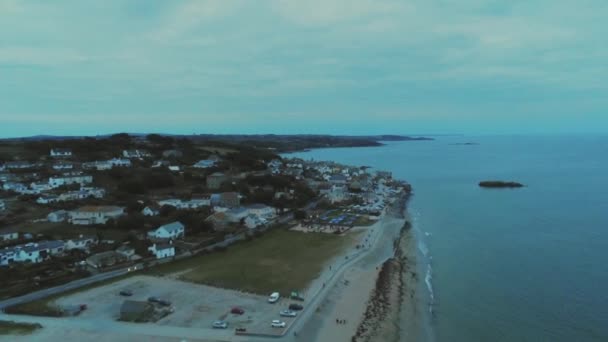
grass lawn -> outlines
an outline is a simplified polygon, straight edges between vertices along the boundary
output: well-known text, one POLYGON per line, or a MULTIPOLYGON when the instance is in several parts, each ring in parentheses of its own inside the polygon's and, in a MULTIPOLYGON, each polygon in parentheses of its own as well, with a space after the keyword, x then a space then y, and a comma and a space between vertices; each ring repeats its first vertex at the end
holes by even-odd
POLYGON ((36 330, 42 328, 42 326, 38 324, 20 323, 9 321, 0 321, 0 335, 25 335, 30 334, 36 330))
POLYGON ((180 276, 181 280, 261 294, 266 295, 272 292, 277 291, 285 295, 291 291, 304 289, 314 279, 321 273, 324 263, 345 249, 354 239, 353 235, 340 236, 322 233, 308 233, 280 230, 273 230, 252 241, 239 243, 230 247, 227 251, 199 256, 154 268, 157 272, 168 273, 188 271, 180 276))

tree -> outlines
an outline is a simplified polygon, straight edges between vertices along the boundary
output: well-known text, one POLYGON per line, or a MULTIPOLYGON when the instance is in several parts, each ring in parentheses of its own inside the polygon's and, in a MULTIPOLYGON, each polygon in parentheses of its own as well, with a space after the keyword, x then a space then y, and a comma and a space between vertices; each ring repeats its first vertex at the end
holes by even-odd
POLYGON ((296 210, 294 213, 294 218, 300 220, 302 220, 306 219, 306 212, 303 210, 296 210))

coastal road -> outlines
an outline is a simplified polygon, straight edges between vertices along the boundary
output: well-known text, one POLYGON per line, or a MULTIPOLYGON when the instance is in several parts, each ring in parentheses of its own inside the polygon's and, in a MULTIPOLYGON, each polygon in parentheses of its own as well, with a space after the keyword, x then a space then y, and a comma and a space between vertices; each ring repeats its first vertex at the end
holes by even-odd
POLYGON ((41 290, 18 297, 11 298, 0 302, 0 310, 4 311, 7 307, 41 299, 57 294, 84 286, 120 276, 128 273, 135 267, 142 269, 141 265, 131 266, 131 267, 98 274, 85 278, 80 279, 54 287, 41 290))

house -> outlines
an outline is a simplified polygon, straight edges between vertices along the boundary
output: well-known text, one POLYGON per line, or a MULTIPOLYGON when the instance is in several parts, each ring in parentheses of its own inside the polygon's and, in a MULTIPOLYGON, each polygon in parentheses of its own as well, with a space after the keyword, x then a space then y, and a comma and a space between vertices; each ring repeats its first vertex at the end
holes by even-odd
POLYGON ((53 189, 53 188, 50 184, 46 183, 38 183, 34 182, 30 184, 30 188, 34 191, 38 193, 40 192, 49 191, 53 189))
POLYGON ((72 249, 86 250, 90 247, 98 243, 98 239, 96 237, 79 235, 79 238, 76 238, 67 240, 65 246, 66 250, 74 250, 72 249))
POLYGON ((175 248, 173 245, 166 243, 156 243, 147 249, 158 259, 161 259, 175 256, 175 248))
POLYGON ((149 231, 148 236, 149 238, 168 239, 172 239, 183 238, 185 235, 185 228, 183 224, 179 222, 175 222, 161 226, 155 230, 149 231))
POLYGON ((50 150, 50 156, 53 157, 71 157, 72 155, 72 151, 71 149, 63 148, 55 148, 50 150))
POLYGON ((87 187, 83 187, 77 191, 70 191, 59 195, 58 200, 61 201, 67 201, 80 200, 90 198, 95 198, 99 199, 105 197, 105 189, 101 188, 87 187))
POLYGON ((102 268, 109 267, 126 262, 127 260, 125 256, 121 254, 114 251, 107 251, 101 253, 95 254, 87 258, 86 261, 87 265, 97 269, 102 268))
POLYGON ((163 150, 162 156, 165 158, 180 158, 184 155, 183 154, 181 151, 177 150, 165 150, 164 152, 163 150))
POLYGON ((246 208, 242 207, 238 207, 240 208, 234 208, 227 211, 225 213, 229 221, 233 223, 237 223, 248 216, 249 212, 246 208))
POLYGON ((151 167, 151 168, 155 168, 166 167, 170 165, 170 162, 165 160, 158 160, 156 161, 155 161, 151 167))
POLYGON ((57 163, 56 163, 51 167, 55 170, 69 170, 73 169, 74 165, 72 163, 64 162, 59 162, 57 163))
POLYGON ((87 162, 82 164, 82 168, 85 169, 94 169, 98 171, 100 171, 109 170, 113 168, 113 164, 109 161, 95 161, 91 162, 87 162))
POLYGON ((342 185, 344 186, 333 186, 329 193, 327 195, 331 203, 341 202, 347 199, 348 197, 346 186, 342 185))
POLYGON ((5 183, 3 183, 3 189, 7 191, 13 191, 19 193, 23 193, 27 191, 29 189, 25 185, 21 183, 7 182, 5 183))
POLYGON ((263 218, 267 219, 271 218, 275 216, 276 212, 275 208, 262 204, 252 204, 247 207, 249 213, 257 216, 263 218))
POLYGON ((65 185, 78 184, 82 186, 92 183, 93 177, 89 175, 75 174, 67 174, 60 177, 49 177, 49 185, 55 188, 65 185))
POLYGON ((228 180, 228 178, 223 173, 217 172, 207 176, 206 180, 207 188, 215 190, 219 189, 224 182, 228 180))
POLYGON ((4 201, 0 199, 0 211, 2 211, 6 210, 6 206, 4 201))
POLYGON ((62 254, 64 250, 64 242, 60 240, 54 240, 52 241, 43 241, 36 243, 30 243, 7 248, 0 250, 0 266, 6 266, 14 262, 24 262, 39 263, 47 259, 52 255, 62 254))
POLYGON ((1 231, 0 232, 0 241, 6 241, 17 240, 19 237, 19 233, 15 231, 11 230, 3 230, 1 231))
POLYGON ((331 184, 336 185, 345 185, 347 182, 347 177, 341 174, 338 174, 330 176, 329 181, 331 184))
POLYGON ((36 201, 36 203, 41 204, 46 204, 55 203, 59 201, 58 196, 54 195, 46 195, 39 197, 36 201))
POLYGON ((141 301, 125 300, 121 306, 120 313, 120 320, 127 322, 147 322, 151 320, 155 313, 154 305, 149 302, 145 301, 141 301))
POLYGON ((25 161, 14 161, 10 162, 6 162, 4 165, 5 168, 9 170, 14 169, 22 169, 33 168, 37 166, 35 163, 33 163, 25 161))
POLYGON ((123 157, 131 159, 132 158, 142 159, 143 158, 150 157, 151 155, 150 153, 144 150, 140 150, 136 149, 137 150, 124 150, 122 154, 124 156, 123 157))
POLYGON ((214 227, 214 230, 219 231, 223 230, 227 227, 230 222, 225 212, 215 212, 215 213, 206 218, 205 221, 208 222, 212 223, 214 227))
POLYGON ((219 205, 222 206, 230 208, 237 207, 240 205, 240 197, 239 193, 233 192, 225 192, 220 194, 220 198, 219 205))
POLYGON ((133 259, 135 255, 135 249, 132 247, 128 245, 122 245, 116 249, 116 252, 123 255, 124 256, 129 260, 133 259))
POLYGON ((195 209, 206 206, 210 206, 210 198, 205 196, 201 197, 195 197, 190 200, 172 199, 163 200, 156 202, 161 206, 167 205, 174 207, 178 209, 195 209))
POLYGON ((69 215, 67 211, 65 210, 60 210, 58 211, 54 211, 47 215, 47 219, 49 222, 53 222, 55 223, 59 222, 63 222, 67 220, 69 215))
POLYGON ((210 168, 216 165, 216 161, 207 159, 208 160, 201 160, 192 166, 195 168, 210 168))
POLYGON ((168 199, 164 200, 161 200, 157 202, 160 207, 165 206, 170 206, 175 208, 182 209, 183 204, 181 199, 168 199))
POLYGON ((124 214, 124 208, 115 206, 86 206, 69 212, 69 222, 76 225, 84 225, 105 224, 108 220, 112 219, 116 219, 124 214))
POLYGON ((151 205, 146 207, 142 210, 142 214, 145 216, 156 216, 160 214, 160 210, 158 207, 158 206, 151 205))
POLYGON ((113 158, 113 159, 106 161, 113 167, 131 167, 132 165, 131 161, 129 159, 113 158))
POLYGON ((249 214, 245 219, 244 223, 247 228, 252 229, 265 225, 268 222, 263 218, 253 214, 249 214))
POLYGON ((175 165, 172 165, 168 167, 169 171, 174 172, 180 172, 180 167, 175 165))

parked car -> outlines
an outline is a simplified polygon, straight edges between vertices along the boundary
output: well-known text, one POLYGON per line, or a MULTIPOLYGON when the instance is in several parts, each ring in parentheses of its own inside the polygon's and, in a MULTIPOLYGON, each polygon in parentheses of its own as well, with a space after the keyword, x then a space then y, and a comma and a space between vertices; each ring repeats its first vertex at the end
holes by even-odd
POLYGON ((231 313, 234 314, 239 315, 243 315, 245 312, 245 310, 239 307, 234 307, 231 309, 231 313))
POLYGON ((275 303, 279 300, 280 296, 280 294, 278 292, 274 292, 269 296, 268 301, 270 303, 275 303))
POLYGON ((246 328, 236 328, 235 331, 238 332, 245 332, 247 331, 246 328))
POLYGON ((297 315, 298 314, 294 311, 290 310, 283 310, 280 312, 280 316, 287 317, 296 317, 297 315))
POLYGON ((158 303, 162 300, 160 298, 156 297, 149 297, 148 300, 149 302, 154 303, 158 303))
POLYGON ((212 327, 218 329, 227 329, 228 325, 229 324, 225 321, 217 320, 219 321, 214 321, 212 327))
POLYGON ((121 296, 125 296, 129 297, 133 295, 133 292, 129 290, 124 290, 120 291, 120 293, 121 296))
POLYGON ((286 327, 286 323, 282 321, 278 320, 273 320, 271 324, 271 327, 276 328, 284 328, 286 327))
POLYGON ((289 306, 289 310, 296 311, 298 311, 303 310, 303 306, 299 304, 297 304, 293 303, 295 304, 290 304, 289 306))

